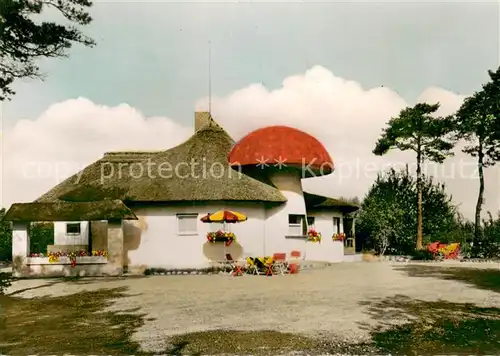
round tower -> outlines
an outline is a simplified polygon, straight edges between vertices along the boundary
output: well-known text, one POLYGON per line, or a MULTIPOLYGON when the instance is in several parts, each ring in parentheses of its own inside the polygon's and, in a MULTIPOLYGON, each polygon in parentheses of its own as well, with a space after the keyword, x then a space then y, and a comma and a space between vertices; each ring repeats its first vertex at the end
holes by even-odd
POLYGON ((326 175, 332 173, 334 169, 333 161, 323 145, 314 137, 302 131, 287 126, 272 126, 253 131, 235 144, 230 153, 229 160, 231 166, 240 168, 244 173, 274 186, 287 198, 287 202, 277 207, 267 210, 266 223, 266 239, 268 243, 268 252, 281 252, 273 250, 279 246, 272 247, 274 240, 281 236, 291 240, 296 240, 304 237, 307 233, 306 207, 302 188, 301 179, 326 175))

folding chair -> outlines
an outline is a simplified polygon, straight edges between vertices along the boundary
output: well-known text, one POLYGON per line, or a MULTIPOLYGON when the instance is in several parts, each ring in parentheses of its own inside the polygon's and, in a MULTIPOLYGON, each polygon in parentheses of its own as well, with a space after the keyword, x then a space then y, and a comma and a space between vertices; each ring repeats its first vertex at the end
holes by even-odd
POLYGON ((445 257, 447 259, 454 259, 458 258, 458 256, 460 249, 460 244, 458 243, 452 243, 446 248, 445 257))
POLYGON ((274 261, 272 257, 270 257, 266 259, 264 263, 266 270, 266 276, 273 276, 275 275, 274 270, 274 261))
POLYGON ((282 275, 283 275, 287 272, 286 253, 274 253, 273 256, 273 260, 274 264, 273 265, 273 269, 278 273, 282 275))
POLYGON ((256 259, 251 257, 247 257, 246 262, 247 262, 247 266, 246 273, 249 274, 256 275, 260 275, 260 272, 258 267, 256 263, 256 259))
POLYGON ((267 269, 267 265, 259 258, 254 258, 253 260, 257 270, 257 274, 266 273, 267 269))
POLYGON ((298 261, 301 257, 301 252, 297 250, 293 250, 290 254, 290 258, 288 264, 289 272, 290 274, 294 274, 298 273, 298 261))

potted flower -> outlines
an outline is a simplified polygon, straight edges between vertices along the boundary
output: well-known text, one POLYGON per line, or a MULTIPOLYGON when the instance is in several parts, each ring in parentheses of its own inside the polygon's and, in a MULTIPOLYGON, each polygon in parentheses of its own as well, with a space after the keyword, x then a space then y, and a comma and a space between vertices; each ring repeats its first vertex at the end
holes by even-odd
POLYGON ((73 269, 76 265, 76 258, 78 255, 78 253, 73 251, 67 254, 67 256, 70 260, 71 262, 71 266, 73 269))
POLYGON ((321 233, 316 231, 317 230, 311 229, 308 232, 308 237, 309 241, 314 242, 312 243, 321 242, 322 237, 321 233))
POLYGON ((211 243, 213 243, 224 242, 226 246, 230 246, 236 239, 235 234, 231 232, 226 232, 219 230, 216 232, 211 232, 207 233, 207 241, 211 243))
POLYGON ((92 251, 92 256, 97 257, 107 257, 108 255, 107 251, 103 250, 96 250, 92 251))
POLYGON ((336 241, 343 242, 345 239, 346 238, 345 233, 334 233, 332 237, 333 241, 336 241))

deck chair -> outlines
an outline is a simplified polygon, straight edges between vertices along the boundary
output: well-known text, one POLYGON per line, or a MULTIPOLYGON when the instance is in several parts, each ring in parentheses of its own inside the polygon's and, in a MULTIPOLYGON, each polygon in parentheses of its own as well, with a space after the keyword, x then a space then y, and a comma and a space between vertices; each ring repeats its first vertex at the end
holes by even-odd
POLYGON ((277 273, 282 275, 286 274, 288 270, 286 258, 286 253, 274 253, 273 256, 273 270, 277 273))
POLYGON ((267 268, 266 264, 260 259, 258 258, 257 258, 253 259, 253 260, 259 275, 266 272, 267 268))
POLYGON ((251 257, 247 257, 246 260, 247 266, 246 273, 249 274, 256 275, 260 275, 260 272, 258 267, 256 263, 256 259, 251 257))
POLYGON ((437 242, 432 243, 427 246, 427 250, 430 252, 434 255, 438 254, 440 242, 439 241, 437 242))
POLYGON ((458 243, 450 243, 452 244, 448 245, 445 251, 445 258, 448 259, 456 259, 458 256, 460 249, 460 244, 458 243))

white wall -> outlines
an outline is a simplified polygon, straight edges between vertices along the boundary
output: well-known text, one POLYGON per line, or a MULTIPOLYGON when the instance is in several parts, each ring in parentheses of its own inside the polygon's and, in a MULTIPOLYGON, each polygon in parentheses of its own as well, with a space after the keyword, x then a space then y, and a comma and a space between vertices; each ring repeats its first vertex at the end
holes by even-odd
POLYGON ((343 225, 343 214, 339 211, 320 211, 318 212, 309 212, 309 216, 314 216, 315 220, 314 229, 322 234, 322 239, 321 243, 314 243, 308 242, 306 245, 306 259, 313 261, 342 262, 344 253, 343 243, 337 242, 333 242, 332 238, 334 231, 334 227, 333 218, 336 217, 340 218, 340 233, 344 232, 343 225))
POLYGON ((300 171, 295 175, 289 172, 279 172, 269 177, 272 182, 281 192, 287 198, 287 202, 276 207, 266 210, 266 221, 265 225, 266 233, 265 255, 271 255, 274 253, 289 253, 293 250, 300 250, 303 256, 305 252, 305 239, 285 238, 288 233, 288 218, 289 214, 306 215, 306 209, 300 176, 300 171))
POLYGON ((77 221, 73 222, 69 221, 67 222, 54 222, 54 245, 88 245, 88 239, 89 233, 88 229, 89 225, 87 221, 77 221), (81 233, 79 235, 75 235, 71 234, 71 235, 66 234, 66 223, 80 223, 80 229, 81 233))
POLYGON ((218 203, 204 206, 164 206, 133 208, 134 213, 139 217, 138 221, 127 223, 124 239, 126 260, 130 269, 140 266, 170 268, 201 268, 210 266, 210 256, 215 260, 223 260, 224 252, 230 253, 234 259, 248 255, 253 256, 262 256, 264 252, 264 238, 265 234, 264 225, 265 213, 264 206, 259 204, 229 203, 218 203), (225 249, 222 243, 211 244, 207 242, 206 234, 211 231, 215 231, 221 226, 201 222, 200 218, 209 213, 213 213, 223 209, 233 210, 247 215, 248 220, 241 223, 229 224, 229 230, 235 233, 237 242, 225 249), (178 213, 198 213, 198 235, 178 236, 177 231, 177 217, 178 213), (135 228, 135 233, 131 232, 135 228))

